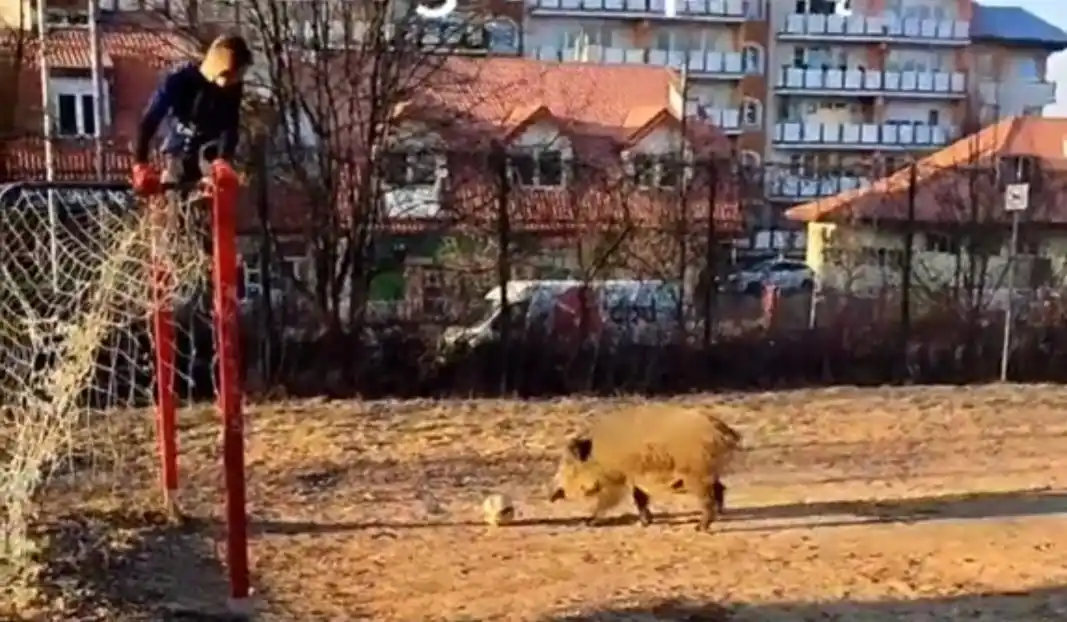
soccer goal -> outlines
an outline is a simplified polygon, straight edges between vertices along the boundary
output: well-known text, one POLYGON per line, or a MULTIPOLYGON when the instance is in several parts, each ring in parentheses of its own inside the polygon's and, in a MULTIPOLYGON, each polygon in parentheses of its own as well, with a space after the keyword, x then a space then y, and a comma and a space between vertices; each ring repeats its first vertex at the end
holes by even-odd
POLYGON ((239 379, 236 216, 239 183, 232 175, 218 175, 183 199, 173 199, 179 192, 149 199, 135 197, 126 183, 22 182, 0 188, 0 424, 6 432, 0 438, 0 559, 17 563, 33 553, 28 530, 37 495, 65 457, 77 451, 77 431, 120 409, 154 404, 159 450, 163 502, 169 511, 178 511, 179 478, 176 433, 176 335, 174 314, 207 290, 212 293, 218 407, 222 417, 230 600, 235 608, 246 607, 249 594, 241 389, 239 379))

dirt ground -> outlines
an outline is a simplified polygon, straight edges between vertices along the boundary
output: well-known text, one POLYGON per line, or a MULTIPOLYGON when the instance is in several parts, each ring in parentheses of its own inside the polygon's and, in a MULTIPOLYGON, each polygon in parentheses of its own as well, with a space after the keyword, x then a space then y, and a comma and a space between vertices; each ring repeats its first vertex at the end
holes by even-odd
MULTIPOLYGON (((1028 621, 1067 620, 1067 388, 1002 386, 978 388, 847 389, 692 397, 668 401, 620 400, 416 402, 308 402, 249 407, 248 475, 252 557, 260 620, 493 621, 636 621, 965 620, 1028 621), (557 447, 592 412, 623 407, 712 409, 744 434, 747 451, 728 483, 727 513, 709 535, 694 532, 695 510, 681 502, 653 504, 662 520, 647 529, 637 526, 626 506, 614 524, 590 528, 575 521, 587 512, 580 502, 547 503, 557 447), (508 528, 490 529, 480 522, 479 501, 490 491, 506 492, 516 500, 521 520, 508 528)), ((38 581, 47 588, 32 601, 21 596, 10 618, 27 620, 212 620, 225 595, 218 423, 211 410, 182 412, 183 507, 190 519, 178 526, 158 514, 150 419, 132 414, 107 424, 93 463, 54 485, 42 514, 44 549, 38 581)))

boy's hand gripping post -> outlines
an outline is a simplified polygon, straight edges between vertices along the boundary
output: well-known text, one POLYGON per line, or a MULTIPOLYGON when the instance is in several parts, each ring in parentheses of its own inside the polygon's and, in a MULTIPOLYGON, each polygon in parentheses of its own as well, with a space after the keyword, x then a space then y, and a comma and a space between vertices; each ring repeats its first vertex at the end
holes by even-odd
POLYGON ((132 186, 135 193, 142 196, 150 196, 160 194, 163 190, 160 173, 151 164, 139 163, 134 165, 132 172, 132 186))

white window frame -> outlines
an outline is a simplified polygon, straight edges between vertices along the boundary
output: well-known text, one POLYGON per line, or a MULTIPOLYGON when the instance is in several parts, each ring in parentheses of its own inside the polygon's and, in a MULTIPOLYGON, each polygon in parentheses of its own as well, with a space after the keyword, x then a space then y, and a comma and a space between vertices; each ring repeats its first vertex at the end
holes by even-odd
POLYGON ((57 137, 95 137, 101 134, 109 124, 109 84, 102 79, 103 95, 102 102, 96 95, 93 88, 93 81, 88 78, 57 78, 53 77, 48 80, 52 111, 53 128, 57 137), (60 111, 60 98, 65 96, 74 97, 76 114, 75 125, 78 131, 74 134, 61 134, 60 111), (95 132, 91 134, 85 131, 87 115, 83 105, 83 100, 85 96, 93 97, 94 106, 100 107, 101 127, 96 127, 95 132))
POLYGON ((87 10, 75 10, 51 8, 45 10, 45 17, 46 25, 50 26, 67 28, 74 27, 88 27, 89 15, 87 10))
POLYGON ((762 157, 758 152, 751 150, 742 150, 739 155, 740 162, 744 167, 752 169, 757 169, 762 166, 762 157))
MULTIPOLYGON (((291 274, 293 279, 299 282, 304 282, 307 277, 306 270, 310 263, 307 257, 301 256, 285 256, 276 260, 287 267, 282 271, 275 265, 271 266, 272 295, 277 296, 281 289, 282 278, 287 274, 291 274)), ((248 262, 242 258, 243 274, 243 292, 242 301, 249 301, 262 295, 263 289, 263 280, 258 258, 252 256, 248 262)))
POLYGON ((443 175, 447 165, 445 156, 426 149, 409 148, 405 149, 390 150, 390 156, 405 155, 406 171, 404 183, 392 187, 433 186, 443 175), (415 182, 415 170, 420 166, 429 162, 418 163, 420 158, 433 158, 434 178, 425 182, 415 182))
POLYGON ((636 187, 644 189, 676 189, 690 180, 692 171, 689 162, 689 154, 687 153, 683 164, 678 171, 675 184, 664 184, 664 167, 668 160, 673 161, 677 160, 677 154, 667 153, 627 152, 622 154, 624 160, 626 173, 636 187), (652 160, 652 168, 650 173, 651 183, 647 183, 637 171, 636 162, 637 158, 646 158, 652 160))
POLYGON ((566 187, 570 180, 571 153, 569 149, 552 147, 533 147, 513 152, 512 156, 527 156, 532 157, 534 162, 532 183, 527 183, 521 180, 517 169, 512 168, 512 176, 516 183, 527 188, 534 188, 549 189, 566 187), (548 154, 557 154, 561 163, 560 183, 542 183, 541 174, 542 157, 548 154))
POLYGON ((243 275, 243 294, 240 300, 245 301, 254 299, 262 294, 262 276, 259 267, 259 262, 254 260, 250 262, 242 262, 243 266, 242 277, 243 275))
POLYGON ((761 101, 751 98, 746 98, 742 101, 741 114, 741 125, 745 127, 763 127, 763 107, 761 101), (749 121, 749 111, 754 111, 755 120, 749 121))
POLYGON ((746 73, 759 75, 763 73, 764 60, 764 51, 762 47, 753 43, 746 43, 742 49, 742 70, 746 73))

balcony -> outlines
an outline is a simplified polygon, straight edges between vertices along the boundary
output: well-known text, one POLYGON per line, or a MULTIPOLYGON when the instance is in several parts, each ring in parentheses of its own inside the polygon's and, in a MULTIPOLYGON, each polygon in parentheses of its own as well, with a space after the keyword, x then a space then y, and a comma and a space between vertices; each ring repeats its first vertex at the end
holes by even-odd
POLYGON ((891 42, 913 44, 958 46, 964 46, 970 43, 969 21, 883 17, 798 14, 788 15, 784 25, 777 35, 780 41, 799 41, 812 40, 869 43, 891 42))
POLYGON ((828 175, 806 176, 788 173, 774 174, 768 178, 765 185, 765 192, 768 199, 775 200, 806 201, 838 194, 844 192, 869 186, 871 182, 867 178, 849 175, 828 175))
POLYGON ((997 116, 1012 116, 1025 114, 1029 110, 1043 107, 1056 102, 1055 92, 1056 84, 1052 82, 1036 81, 1010 80, 1005 82, 985 81, 981 82, 978 86, 979 97, 982 104, 995 110, 997 116))
POLYGON ((762 72, 761 66, 746 65, 744 55, 739 52, 693 52, 669 51, 656 49, 618 48, 595 46, 588 46, 581 50, 566 50, 551 46, 542 46, 529 49, 529 55, 539 60, 592 62, 610 64, 639 64, 680 68, 684 66, 688 57, 689 76, 693 78, 737 80, 745 75, 758 74, 762 72))
POLYGON ((786 67, 779 72, 776 81, 776 90, 781 94, 863 95, 929 99, 960 98, 966 97, 966 75, 961 72, 902 71, 881 71, 858 69, 809 69, 786 67))
MULTIPOLYGON (((532 0, 530 9, 531 15, 541 17, 589 17, 637 19, 668 18, 666 10, 668 0, 532 0)), ((755 0, 675 0, 676 19, 703 22, 741 22, 749 18, 758 17, 761 13, 762 2, 755 0)))
MULTIPOLYGON (((719 108, 712 105, 708 105, 695 102, 689 102, 686 107, 687 115, 699 117, 728 134, 735 134, 742 132, 742 117, 740 108, 719 108)), ((762 125, 762 118, 755 125, 762 125)))
POLYGON ((784 149, 793 148, 835 150, 907 150, 940 148, 950 143, 957 134, 955 128, 912 124, 838 123, 819 123, 786 122, 776 124, 773 141, 776 147, 784 149))

